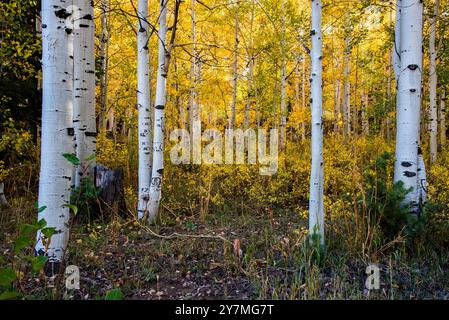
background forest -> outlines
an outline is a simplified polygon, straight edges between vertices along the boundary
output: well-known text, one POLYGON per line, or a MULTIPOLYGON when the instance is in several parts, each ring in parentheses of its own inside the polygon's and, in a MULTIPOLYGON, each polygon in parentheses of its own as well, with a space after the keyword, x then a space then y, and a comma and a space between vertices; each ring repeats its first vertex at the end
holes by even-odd
MULTIPOLYGON (((66 290, 63 269, 58 276, 46 277, 43 268, 45 261, 33 255, 34 231, 46 228, 36 223, 39 180, 42 105, 41 36, 40 0, 8 0, 0 2, 0 271, 0 298, 53 299, 95 299, 112 298, 145 299, 219 299, 421 299, 426 298, 449 299, 449 151, 446 140, 445 104, 449 83, 449 1, 424 1, 423 56, 420 143, 427 173, 428 197, 421 214, 413 221, 401 204, 407 191, 393 183, 396 124, 396 82, 393 67, 396 1, 368 0, 322 1, 323 68, 323 135, 325 247, 307 244, 311 160, 310 61, 311 1, 295 0, 202 0, 176 2, 180 6, 166 84, 164 171, 159 215, 155 224, 146 226, 138 222, 138 158, 137 53, 138 43, 137 0, 94 0, 96 111, 96 161, 115 173, 113 199, 107 199, 95 185, 82 185, 73 190, 69 206, 71 213, 67 264, 80 267, 81 289, 66 290), (286 131, 286 139, 280 144, 278 170, 274 176, 259 175, 258 165, 174 165, 170 160, 170 132, 177 128, 190 128, 193 117, 200 119, 202 128, 278 128, 286 131), (366 265, 377 262, 381 270, 381 290, 365 290, 366 265), (432 94, 430 47, 433 27, 437 82, 432 94), (431 95, 436 93, 436 104, 431 104, 431 95)), ((159 1, 148 0, 150 106, 154 104, 158 63, 158 35, 159 1)), ((173 32, 176 1, 169 1, 167 12, 168 40, 173 32)), ((77 159, 67 159, 76 166, 77 159)))

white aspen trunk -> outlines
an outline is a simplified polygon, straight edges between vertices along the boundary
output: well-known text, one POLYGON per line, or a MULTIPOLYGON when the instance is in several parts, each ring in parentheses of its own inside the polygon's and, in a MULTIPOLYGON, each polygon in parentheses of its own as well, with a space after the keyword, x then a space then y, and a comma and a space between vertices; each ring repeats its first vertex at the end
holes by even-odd
POLYGON ((395 169, 394 182, 402 181, 406 189, 412 188, 412 191, 408 193, 404 202, 410 205, 412 214, 417 214, 419 211, 419 195, 417 171, 418 161, 418 148, 420 119, 421 97, 422 57, 422 20, 423 6, 422 2, 411 0, 402 0, 400 6, 401 10, 400 25, 400 32, 401 46, 400 56, 401 60, 398 87, 397 125, 395 159, 395 169))
POLYGON ((419 146, 418 148, 418 160, 417 164, 418 186, 418 190, 419 204, 420 212, 422 212, 423 206, 424 208, 427 202, 427 185, 426 174, 425 163, 422 154, 421 148, 419 146))
POLYGON ((358 118, 358 100, 359 102, 357 95, 358 89, 359 73, 358 75, 359 54, 359 47, 357 44, 356 49, 355 72, 354 89, 353 91, 354 95, 353 99, 354 103, 352 105, 352 118, 351 125, 354 135, 358 134, 359 119, 358 118))
POLYGON ((252 3, 250 19, 250 26, 249 43, 249 47, 248 49, 249 53, 248 57, 249 59, 248 63, 249 71, 248 69, 247 90, 247 99, 245 109, 244 126, 246 130, 249 126, 250 122, 250 118, 251 106, 253 95, 253 82, 254 68, 253 45, 253 35, 254 13, 254 0, 252 3))
POLYGON ((49 263, 57 269, 63 259, 64 252, 66 248, 69 234, 69 208, 63 206, 69 201, 72 172, 72 164, 62 155, 66 153, 74 153, 72 139, 69 135, 72 129, 73 54, 73 34, 66 29, 67 20, 72 13, 68 11, 71 3, 61 0, 42 0, 42 68, 43 82, 41 160, 38 204, 39 208, 47 207, 38 214, 38 220, 45 219, 48 227, 54 227, 57 231, 51 238, 50 245, 41 232, 37 232, 37 240, 35 248, 36 255, 48 255, 49 263))
POLYGON ((286 91, 287 87, 286 70, 286 59, 285 36, 285 0, 282 0, 281 5, 282 16, 281 27, 281 80, 281 88, 280 119, 280 130, 281 128, 280 137, 280 145, 281 149, 284 149, 286 144, 286 133, 287 111, 287 95, 286 91))
POLYGON ((437 97, 437 80, 436 57, 435 39, 436 35, 436 28, 438 16, 439 8, 439 0, 435 0, 434 14, 430 22, 429 50, 429 100, 430 121, 429 125, 430 147, 430 163, 436 162, 437 157, 438 135, 438 120, 437 97))
POLYGON ((322 116, 322 39, 321 24, 322 0, 312 0, 312 11, 311 36, 312 40, 311 59, 311 111, 312 115, 311 128, 312 132, 311 151, 312 158, 310 184, 309 215, 309 235, 318 235, 320 239, 320 243, 324 245, 324 215, 323 192, 323 139, 322 116))
MULTIPOLYGON (((295 70, 295 112, 298 113, 300 112, 300 68, 299 70, 300 57, 299 53, 295 53, 295 65, 296 63, 295 70)), ((301 126, 300 128, 300 123, 299 123, 297 128, 299 133, 301 126)), ((295 138, 296 140, 296 136, 295 134, 295 138)))
POLYGON ((344 91, 343 102, 344 114, 343 118, 344 132, 345 135, 350 135, 351 131, 351 115, 350 92, 350 56, 351 54, 350 41, 349 37, 346 37, 345 40, 344 64, 344 75, 343 73, 344 81, 344 91))
POLYGON ((0 182, 0 207, 5 206, 5 207, 9 206, 9 204, 5 196, 4 189, 4 182, 0 182))
POLYGON ((101 28, 102 32, 99 46, 101 65, 100 88, 100 105, 99 124, 98 126, 100 130, 106 130, 107 97, 108 75, 108 54, 109 40, 107 20, 107 15, 108 7, 107 0, 101 0, 101 28))
POLYGON ((361 114, 362 120, 361 118, 362 124, 362 131, 364 135, 367 135, 369 132, 369 126, 367 117, 368 101, 368 95, 362 87, 361 92, 361 97, 362 107, 361 114))
MULTIPOLYGON (((392 83, 392 79, 393 57, 393 50, 390 50, 388 54, 388 70, 387 91, 387 97, 386 118, 385 122, 386 128, 386 135, 387 141, 391 141, 391 123, 390 114, 389 116, 391 109, 391 99, 392 83)), ((391 25, 392 21, 392 9, 390 6, 389 13, 389 22, 391 25)))
POLYGON ((96 140, 95 96, 95 64, 94 45, 95 29, 93 17, 94 17, 94 9, 91 0, 78 0, 74 10, 73 18, 74 24, 73 50, 74 64, 74 76, 73 83, 74 87, 73 96, 73 120, 75 139, 75 149, 77 158, 80 160, 80 165, 75 167, 75 187, 79 187, 82 179, 86 177, 94 178, 95 161, 91 156, 95 154, 96 140), (86 158, 92 159, 86 162, 86 158))
POLYGON ((440 122, 440 143, 443 148, 446 144, 446 119, 445 100, 446 100, 445 93, 445 89, 443 88, 441 93, 440 110, 440 114, 439 118, 440 122))
POLYGON ((161 196, 162 178, 164 167, 163 159, 164 145, 164 112, 166 101, 166 81, 168 69, 168 60, 166 54, 166 32, 167 28, 166 24, 167 6, 168 0, 160 0, 160 12, 158 38, 158 68, 156 86, 156 93, 154 111, 154 117, 153 121, 154 125, 153 130, 153 160, 150 190, 150 197, 148 221, 151 223, 155 223, 158 213, 161 196))
POLYGON ((138 161, 138 219, 142 219, 146 215, 148 203, 150 199, 150 193, 151 169, 152 165, 151 160, 151 152, 152 148, 151 141, 151 115, 149 66, 150 62, 148 42, 149 41, 148 32, 149 27, 148 20, 148 0, 139 0, 138 4, 137 49, 137 95, 138 117, 138 142, 139 146, 138 161))
POLYGON ((306 56, 305 52, 303 52, 302 59, 302 106, 302 110, 301 115, 302 113, 301 128, 301 137, 302 141, 305 141, 306 131, 305 117, 306 105, 306 56))
POLYGON ((200 109, 198 99, 197 87, 199 80, 199 58, 197 50, 196 41, 196 11, 195 7, 196 3, 196 0, 191 0, 191 27, 192 53, 190 63, 190 80, 191 84, 190 93, 189 119, 190 121, 189 126, 191 139, 193 139, 193 129, 195 125, 200 119, 200 109))
POLYGON ((235 127, 236 115, 237 94, 238 78, 238 50, 239 42, 238 31, 239 27, 238 6, 238 2, 236 5, 235 11, 235 15, 234 38, 234 48, 233 71, 233 90, 231 110, 231 116, 230 127, 231 129, 235 127))
POLYGON ((334 106, 335 106, 334 115, 334 133, 336 134, 339 132, 340 128, 338 122, 339 124, 339 117, 341 106, 341 84, 339 79, 337 79, 336 82, 335 93, 334 97, 335 101, 334 106))
POLYGON ((396 3, 395 24, 394 29, 394 46, 392 50, 393 50, 393 65, 396 82, 396 86, 398 86, 398 79, 400 74, 401 62, 400 51, 401 53, 401 34, 400 32, 401 16, 402 0, 397 0, 396 3))

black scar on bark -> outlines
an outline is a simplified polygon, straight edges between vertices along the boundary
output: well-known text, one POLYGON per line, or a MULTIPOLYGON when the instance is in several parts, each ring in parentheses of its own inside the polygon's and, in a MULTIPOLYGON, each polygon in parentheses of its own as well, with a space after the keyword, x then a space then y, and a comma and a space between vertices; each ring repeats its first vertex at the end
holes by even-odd
POLYGON ((86 24, 80 24, 79 26, 82 28, 87 28, 90 26, 86 24))
POLYGON ((71 15, 72 14, 68 12, 63 8, 60 9, 55 11, 55 15, 59 18, 65 19, 71 15))
POLYGON ((166 107, 163 105, 157 105, 156 104, 155 109, 162 110, 166 107))
POLYGON ((412 64, 408 65, 408 68, 413 71, 417 69, 418 67, 419 66, 415 64, 412 64))
POLYGON ((46 24, 42 24, 42 28, 44 29, 48 27, 47 26, 46 24))
POLYGON ((402 163, 401 161, 401 165, 404 167, 408 167, 412 166, 412 163, 411 163, 407 161, 403 161, 402 163))
POLYGON ((164 169, 162 168, 160 169, 158 169, 157 171, 161 176, 163 173, 164 169))
POLYGON ((412 177, 416 176, 416 173, 415 172, 405 171, 404 172, 404 176, 408 177, 412 177))
POLYGON ((93 20, 93 17, 89 14, 88 14, 84 16, 83 19, 88 20, 93 20))
POLYGON ((65 28, 65 30, 67 34, 71 34, 73 30, 69 28, 65 28))

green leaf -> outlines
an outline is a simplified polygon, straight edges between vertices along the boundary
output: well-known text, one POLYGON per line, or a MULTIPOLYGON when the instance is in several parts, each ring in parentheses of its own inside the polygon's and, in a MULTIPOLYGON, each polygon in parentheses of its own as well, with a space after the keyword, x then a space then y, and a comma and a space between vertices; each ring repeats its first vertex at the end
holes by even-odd
POLYGON ((78 211, 78 207, 76 205, 72 204, 64 204, 63 207, 67 207, 71 210, 75 217, 77 215, 78 211))
POLYGON ((37 225, 38 229, 44 229, 42 228, 46 227, 47 223, 46 223, 45 219, 42 219, 38 221, 37 225))
POLYGON ((32 240, 29 236, 19 236, 14 242, 14 250, 16 253, 31 244, 32 240))
POLYGON ((39 228, 35 225, 27 224, 22 224, 20 227, 20 235, 25 236, 30 236, 36 232, 39 228))
POLYGON ((56 228, 54 227, 46 227, 41 230, 42 234, 48 239, 52 237, 56 232, 56 228))
POLYGON ((105 297, 105 300, 121 300, 123 297, 121 290, 118 288, 114 289, 113 289, 109 291, 108 291, 105 297))
POLYGON ((32 263, 32 268, 33 272, 39 272, 44 266, 48 259, 48 257, 46 256, 36 256, 38 257, 33 257, 31 261, 32 263))
POLYGON ((6 291, 0 294, 0 301, 3 300, 10 300, 15 299, 20 295, 16 292, 12 291, 6 291))
POLYGON ((79 157, 78 159, 74 154, 66 153, 64 153, 63 155, 68 161, 74 165, 79 165, 80 163, 79 157))
POLYGON ((40 213, 46 209, 47 207, 48 206, 43 206, 38 208, 38 213, 40 213))
POLYGON ((2 286, 6 286, 11 284, 16 278, 16 274, 13 269, 9 268, 4 268, 0 269, 0 285, 2 286))

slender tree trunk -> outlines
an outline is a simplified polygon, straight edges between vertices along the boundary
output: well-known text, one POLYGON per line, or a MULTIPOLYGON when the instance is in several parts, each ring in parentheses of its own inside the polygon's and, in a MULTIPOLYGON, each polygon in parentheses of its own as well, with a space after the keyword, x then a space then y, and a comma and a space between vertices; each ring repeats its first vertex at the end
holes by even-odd
POLYGON ((353 91, 354 95, 353 100, 354 102, 352 108, 353 109, 352 114, 352 129, 355 135, 359 134, 358 133, 359 116, 358 115, 358 107, 359 101, 357 96, 358 88, 359 75, 358 71, 359 57, 359 47, 357 44, 356 49, 355 72, 354 90, 353 91))
POLYGON ((430 22, 429 52, 429 96, 430 101, 429 105, 430 111, 430 121, 429 125, 430 139, 430 163, 436 162, 437 157, 438 135, 438 119, 437 96, 437 80, 436 57, 435 39, 436 35, 436 28, 438 16, 439 8, 439 0, 435 0, 434 14, 430 22))
POLYGON ((166 22, 168 0, 160 0, 160 12, 158 38, 158 67, 156 87, 156 93, 154 110, 153 147, 153 160, 150 190, 149 214, 148 219, 150 223, 155 223, 158 214, 161 196, 162 178, 164 167, 163 159, 164 151, 164 112, 166 101, 166 81, 168 70, 170 49, 166 47, 166 33, 167 29, 166 22))
POLYGON ((285 32, 285 0, 282 0, 281 5, 282 16, 281 27, 281 77, 280 81, 281 87, 281 93, 280 116, 280 130, 281 128, 280 137, 280 145, 281 149, 284 149, 286 144, 286 133, 287 111, 287 96, 286 89, 287 85, 286 72, 286 63, 285 32))
POLYGON ((312 159, 310 185, 309 216, 309 235, 318 235, 320 243, 324 245, 324 216, 323 193, 323 139, 322 116, 322 43, 321 20, 322 4, 321 0, 312 0, 312 25, 311 36, 312 40, 311 59, 312 63, 311 70, 311 103, 312 123, 311 121, 312 135, 311 149, 312 159))
POLYGON ((189 109, 190 129, 191 139, 192 137, 194 124, 199 120, 199 114, 197 98, 198 71, 198 56, 196 44, 196 10, 195 8, 196 0, 191 0, 191 31, 192 49, 192 53, 190 61, 190 81, 191 85, 190 90, 190 104, 189 109))
POLYGON ((72 172, 72 166, 62 154, 68 153, 73 154, 73 146, 70 134, 73 130, 72 123, 73 59, 73 34, 67 31, 68 18, 73 14, 69 10, 69 4, 62 0, 42 0, 42 56, 43 84, 41 158, 38 205, 41 209, 38 215, 38 219, 45 219, 48 227, 53 227, 57 230, 49 242, 42 233, 38 231, 35 249, 37 255, 47 255, 51 273, 55 273, 63 259, 64 252, 67 245, 69 231, 68 227, 69 217, 69 209, 64 205, 69 201, 72 172))
POLYGON ((440 114, 439 118, 440 122, 440 143, 443 148, 446 144, 446 119, 445 100, 446 100, 445 93, 445 89, 443 88, 441 93, 440 110, 440 114))
POLYGON ((76 156, 80 161, 80 165, 75 167, 75 186, 79 188, 81 179, 88 176, 94 179, 95 162, 93 156, 95 155, 96 137, 95 96, 95 65, 94 44, 95 32, 93 3, 89 0, 77 0, 78 6, 74 6, 75 11, 73 15, 74 26, 73 51, 74 60, 73 121, 75 137, 75 144, 76 156))
POLYGON ((361 98, 362 108, 361 112, 362 120, 361 118, 362 124, 362 132, 364 135, 368 135, 369 131, 369 124, 367 114, 369 97, 367 93, 364 92, 366 91, 362 88, 361 94, 361 98))
POLYGON ((350 93, 350 56, 351 52, 350 41, 349 37, 346 37, 345 40, 344 64, 344 91, 343 102, 344 114, 343 118, 344 126, 344 132, 345 136, 349 136, 351 132, 351 116, 350 93))
MULTIPOLYGON (((392 83, 392 79, 393 57, 393 50, 389 50, 388 57, 388 68, 387 89, 387 97, 386 114, 386 118, 385 122, 386 126, 386 137, 387 141, 391 141, 391 121, 390 117, 391 107, 391 101, 392 83)), ((389 22, 391 25, 392 21, 392 8, 390 8, 389 11, 389 22)))
POLYGON ((302 61, 302 84, 301 88, 302 92, 302 100, 301 121, 301 137, 302 141, 305 141, 306 133, 306 81, 306 55, 304 51, 303 50, 302 61))
POLYGON ((245 111, 244 126, 246 130, 249 127, 250 121, 250 115, 254 89, 253 86, 254 67, 253 44, 253 35, 254 13, 254 8, 255 4, 253 0, 252 5, 250 19, 249 47, 248 50, 249 51, 248 58, 249 59, 248 64, 249 69, 247 83, 247 99, 245 107, 245 111))
POLYGON ((101 5, 101 27, 100 50, 101 71, 100 78, 100 110, 99 117, 98 126, 100 130, 106 130, 107 105, 108 76, 108 57, 109 45, 108 24, 107 17, 108 7, 107 0, 102 0, 101 5))
POLYGON ((418 159, 418 150, 421 98, 422 51, 422 20, 423 6, 422 2, 411 0, 402 0, 400 6, 401 10, 400 15, 400 36, 401 42, 400 61, 398 93, 397 119, 395 173, 394 178, 395 182, 401 181, 406 189, 412 188, 412 191, 407 194, 404 201, 406 205, 410 204, 412 214, 417 214, 419 211, 419 194, 417 173, 418 159))
POLYGON ((427 183, 426 174, 425 163, 423 158, 422 151, 420 147, 418 147, 418 160, 417 164, 418 188, 418 202, 421 213, 423 211, 423 207, 426 205, 427 201, 427 183))
POLYGON ((137 50, 137 95, 138 117, 138 138, 139 150, 138 173, 138 218, 141 219, 146 215, 150 195, 151 167, 152 167, 151 158, 152 145, 151 144, 151 113, 150 90, 150 83, 149 68, 150 60, 148 42, 149 41, 148 32, 149 27, 148 20, 148 0, 139 0, 138 5, 138 19, 137 50))
POLYGON ((231 116, 230 127, 231 129, 235 127, 236 115, 237 94, 238 78, 238 53, 239 39, 238 34, 239 26, 238 7, 238 3, 236 4, 235 13, 234 38, 234 48, 233 71, 233 90, 231 110, 231 116))
MULTIPOLYGON (((295 113, 297 114, 301 114, 300 95, 300 71, 299 66, 301 58, 299 54, 298 51, 295 55, 295 106, 295 113)), ((299 133, 301 129, 301 125, 302 124, 298 123, 298 127, 295 127, 299 133)), ((297 134, 295 134, 295 140, 297 140, 297 134)))

